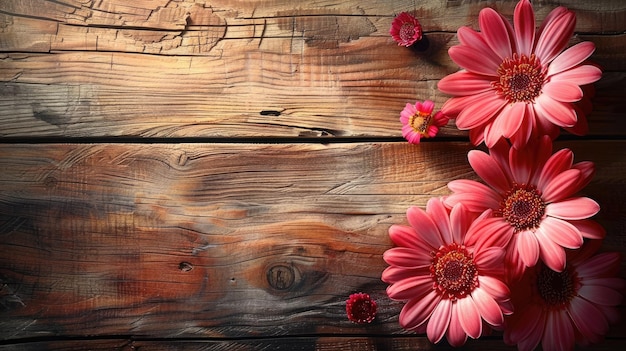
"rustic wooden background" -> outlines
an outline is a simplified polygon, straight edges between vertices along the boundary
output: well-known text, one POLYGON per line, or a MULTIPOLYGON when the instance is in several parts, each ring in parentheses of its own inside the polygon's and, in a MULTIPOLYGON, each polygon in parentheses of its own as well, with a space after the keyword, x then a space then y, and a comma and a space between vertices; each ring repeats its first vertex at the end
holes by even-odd
MULTIPOLYGON (((388 300, 380 275, 385 266, 381 254, 392 245, 386 233, 392 223, 406 223, 404 212, 409 205, 423 206, 430 197, 448 194, 447 181, 475 177, 465 158, 471 148, 466 136, 450 123, 437 138, 417 146, 406 143, 400 133, 399 113, 406 102, 431 98, 439 108, 446 99, 435 87, 440 78, 459 69, 448 57, 447 48, 458 43, 455 32, 462 24, 476 27, 479 10, 490 5, 510 18, 516 1, 440 0, 409 1, 175 0, 0 0, 0 350, 80 349, 107 350, 389 350, 446 349, 445 344, 434 347, 421 335, 404 332, 396 321, 402 304, 388 300), (418 51, 396 46, 388 34, 392 18, 401 11, 413 11, 423 23, 429 45, 418 51), (379 315, 371 325, 356 325, 345 317, 345 298, 357 291, 369 292, 379 303, 379 315)), ((604 249, 626 253, 626 2, 619 0, 547 0, 534 2, 538 20, 559 4, 577 12, 576 34, 571 43, 588 39, 598 46, 592 58, 604 67, 604 76, 597 84, 589 135, 582 138, 564 134, 555 145, 574 149, 576 161, 595 161, 598 173, 584 192, 603 206, 596 218, 608 229, 604 249)), ((592 350, 615 350, 626 346, 625 318, 592 350)), ((466 344, 470 350, 507 349, 498 334, 466 344)))

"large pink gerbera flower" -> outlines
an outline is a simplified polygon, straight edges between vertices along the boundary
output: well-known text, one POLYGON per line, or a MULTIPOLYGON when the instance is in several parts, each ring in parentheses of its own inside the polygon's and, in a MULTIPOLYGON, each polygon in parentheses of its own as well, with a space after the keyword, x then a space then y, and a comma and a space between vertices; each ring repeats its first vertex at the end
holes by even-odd
POLYGON ((434 102, 426 99, 423 103, 418 101, 414 105, 407 103, 405 107, 401 112, 400 117, 400 121, 403 125, 402 130, 402 135, 409 143, 416 144, 420 143, 422 138, 430 138, 435 137, 441 127, 445 126, 450 119, 440 111, 433 114, 434 106, 434 102))
POLYGON ((469 131, 472 142, 477 145, 484 141, 490 148, 502 137, 509 138, 516 147, 524 145, 532 135, 556 135, 560 127, 577 134, 586 132, 585 128, 577 127, 578 122, 586 125, 584 109, 577 104, 584 96, 581 86, 593 83, 601 78, 601 69, 584 61, 593 53, 595 46, 590 42, 582 42, 563 51, 572 35, 575 25, 575 14, 563 7, 556 8, 547 17, 536 32, 534 12, 529 0, 520 0, 515 9, 513 26, 502 16, 491 8, 482 9, 479 15, 480 32, 462 26, 457 33, 460 44, 449 49, 449 56, 463 69, 442 79, 438 85, 440 91, 454 96, 441 107, 444 114, 456 119, 457 128, 469 131))
POLYGON ((445 335, 450 345, 459 346, 464 344, 468 337, 477 338, 483 333, 483 321, 494 327, 502 327, 503 315, 512 313, 509 301, 509 288, 502 282, 504 249, 493 242, 483 240, 480 232, 473 228, 484 218, 473 216, 460 204, 447 211, 441 199, 433 198, 427 204, 426 211, 416 207, 409 208, 406 215, 411 226, 393 225, 389 230, 390 237, 397 246, 386 251, 382 257, 390 265, 382 274, 382 280, 390 284, 386 292, 390 298, 407 302, 400 313, 399 320, 402 327, 420 333, 426 333, 431 342, 438 343, 445 335))
POLYGON ((564 149, 552 154, 552 140, 545 136, 518 150, 502 139, 489 150, 489 154, 476 150, 469 151, 468 156, 471 167, 488 185, 471 180, 463 179, 450 181, 447 187, 454 192, 445 199, 446 205, 450 207, 462 202, 471 211, 479 213, 491 208, 494 216, 481 222, 485 236, 496 234, 508 236, 507 261, 513 270, 507 273, 513 280, 521 274, 526 267, 534 266, 540 258, 552 270, 559 272, 565 268, 565 248, 575 249, 581 246, 584 238, 601 239, 605 234, 604 230, 594 221, 587 219, 599 212, 599 205, 592 199, 585 197, 572 197, 591 181, 594 171, 593 162, 581 162, 574 164, 572 150, 564 149))
POLYGON ((585 346, 602 341, 604 335, 608 332, 610 324, 616 322, 619 317, 618 306, 623 298, 622 293, 625 287, 624 280, 617 277, 620 264, 620 255, 611 251, 593 255, 599 245, 592 241, 579 250, 568 251, 567 268, 560 273, 540 264, 528 270, 520 282, 512 287, 512 300, 516 309, 516 313, 507 318, 504 336, 505 343, 517 345, 519 350, 534 350, 541 341, 544 350, 573 350, 575 342, 585 346))

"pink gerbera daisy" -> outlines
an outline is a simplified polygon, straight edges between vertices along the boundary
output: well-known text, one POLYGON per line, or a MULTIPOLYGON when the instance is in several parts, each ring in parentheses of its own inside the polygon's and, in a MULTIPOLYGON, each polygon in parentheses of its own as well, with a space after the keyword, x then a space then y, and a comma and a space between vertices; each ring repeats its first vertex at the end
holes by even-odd
POLYGON ((398 246, 385 251, 383 258, 390 265, 382 274, 382 280, 390 285, 386 292, 391 299, 406 301, 398 318, 402 328, 426 334, 431 342, 437 343, 445 336, 450 344, 456 346, 463 345, 468 337, 477 338, 483 333, 483 324, 497 328, 502 326, 504 319, 503 315, 511 313, 508 287, 502 282, 504 251, 503 247, 481 239, 481 233, 475 230, 476 224, 484 218, 471 215, 461 203, 449 210, 444 206, 442 199, 434 198, 427 203, 426 211, 416 207, 408 208, 407 217, 411 226, 394 225, 389 228, 390 239, 398 246))
POLYGON ((434 101, 426 100, 422 103, 418 101, 415 105, 407 103, 405 107, 401 112, 400 116, 400 120, 403 125, 402 130, 403 137, 413 144, 418 144, 422 138, 430 138, 436 136, 440 127, 447 125, 449 118, 439 111, 433 115, 434 101))
POLYGON ((581 162, 574 164, 572 150, 564 149, 552 154, 552 140, 545 136, 521 149, 512 148, 503 138, 487 153, 473 149, 467 155, 473 169, 488 185, 465 179, 451 181, 447 186, 454 193, 445 198, 446 205, 450 207, 462 202, 471 211, 480 213, 488 209, 493 210, 493 217, 481 222, 485 236, 496 234, 505 236, 509 242, 507 250, 508 262, 513 271, 508 273, 513 279, 521 274, 526 267, 534 266, 540 258, 551 270, 561 272, 565 267, 565 248, 575 249, 581 246, 584 238, 601 239, 605 234, 604 230, 594 221, 587 219, 599 212, 599 206, 592 198, 572 196, 587 185, 594 173, 594 166, 592 162, 581 162))
POLYGON ((568 251, 567 268, 559 273, 541 264, 527 270, 521 281, 512 288, 512 299, 517 311, 514 315, 507 317, 504 338, 505 342, 512 345, 517 345, 519 350, 534 350, 541 341, 544 350, 572 350, 576 342, 584 346, 602 341, 604 335, 608 332, 610 324, 616 322, 619 317, 618 306, 623 298, 622 293, 625 286, 623 279, 617 277, 620 265, 620 255, 614 252, 606 252, 593 255, 599 245, 599 241, 592 241, 579 250, 568 251))
POLYGON ((529 0, 520 0, 514 11, 514 26, 492 8, 482 9, 479 15, 480 32, 462 26, 457 33, 460 44, 449 49, 449 56, 463 69, 444 78, 438 84, 440 91, 454 96, 441 107, 443 112, 456 120, 457 128, 469 131, 472 142, 477 145, 484 141, 490 148, 502 137, 509 138, 516 147, 522 147, 532 135, 556 135, 561 127, 575 134, 586 132, 585 128, 576 127, 578 123, 585 123, 585 110, 577 104, 584 96, 581 86, 590 84, 601 78, 601 69, 584 61, 596 50, 592 42, 582 42, 564 50, 573 33, 575 25, 575 14, 564 7, 555 8, 546 18, 539 29, 535 30, 534 12, 529 0))
POLYGON ((389 32, 393 39, 397 42, 399 46, 404 46, 408 47, 412 45, 417 41, 421 40, 422 36, 422 30, 421 25, 415 17, 408 13, 402 12, 395 17, 393 21, 389 32))

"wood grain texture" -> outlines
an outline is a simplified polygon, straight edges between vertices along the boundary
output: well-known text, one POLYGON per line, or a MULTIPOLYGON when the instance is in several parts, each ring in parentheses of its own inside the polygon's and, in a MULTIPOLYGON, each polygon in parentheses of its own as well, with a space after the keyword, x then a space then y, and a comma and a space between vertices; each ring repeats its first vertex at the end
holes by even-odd
MULTIPOLYGON (((447 195, 446 181, 458 178, 475 178, 465 158, 469 147, 464 143, 427 143, 417 146, 396 143, 360 144, 294 144, 62 145, 0 145, 1 188, 0 203, 0 275, 4 288, 0 339, 13 340, 36 337, 130 335, 165 338, 228 338, 339 334, 403 335, 397 321, 401 304, 388 299, 380 275, 385 266, 381 254, 392 246, 386 231, 392 223, 406 223, 404 213, 410 205, 424 206, 429 197, 447 195), (350 323, 345 316, 345 298, 355 291, 367 291, 378 300, 380 312, 374 323, 364 326, 350 323)), ((598 173, 584 191, 607 209, 596 217, 608 230, 605 249, 626 253, 623 229, 626 225, 626 208, 623 203, 624 179, 626 155, 608 155, 600 150, 625 148, 624 141, 558 143, 573 149, 577 160, 594 159, 598 173)), ((612 328, 611 338, 621 334, 622 323, 612 328)))
MULTIPOLYGON (((441 106, 447 97, 437 90, 437 80, 459 69, 449 58, 446 50, 458 43, 455 32, 459 26, 468 25, 477 28, 478 11, 489 4, 511 18, 515 2, 425 1, 417 9, 412 1, 329 2, 257 1, 217 1, 208 6, 189 1, 139 1, 130 6, 123 1, 81 1, 73 2, 4 0, 0 6, 0 117, 0 137, 77 137, 100 136, 181 137, 400 137, 399 113, 407 102, 429 99, 441 106), (419 52, 397 46, 388 35, 391 19, 400 11, 415 11, 423 23, 430 46, 419 52)), ((604 1, 601 8, 582 0, 558 2, 577 12, 576 36, 571 41, 592 40, 598 47, 592 58, 604 68, 606 74, 597 85, 596 109, 590 116, 590 135, 611 135, 626 128, 621 112, 624 108, 624 93, 626 86, 626 39, 623 24, 626 19, 626 7, 619 1, 604 1)), ((540 20, 557 4, 537 6, 537 15, 540 20)), ((464 135, 451 124, 441 134, 452 136, 464 135)))

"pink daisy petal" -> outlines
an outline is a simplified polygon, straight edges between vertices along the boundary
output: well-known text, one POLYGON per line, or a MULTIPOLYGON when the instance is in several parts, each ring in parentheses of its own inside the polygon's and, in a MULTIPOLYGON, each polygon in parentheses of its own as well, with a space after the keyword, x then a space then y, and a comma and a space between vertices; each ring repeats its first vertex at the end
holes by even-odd
POLYGON ((516 244, 519 255, 523 262, 525 266, 530 267, 534 266, 539 260, 540 252, 539 244, 536 237, 534 233, 528 230, 521 232, 517 234, 517 239, 516 244))
POLYGON ((485 321, 491 325, 495 327, 500 327, 504 322, 504 317, 502 312, 497 302, 487 293, 483 289, 478 288, 472 292, 471 296, 480 314, 485 321))
POLYGON ((506 104, 505 100, 493 94, 491 97, 485 97, 481 104, 472 105, 467 107, 457 115, 456 124, 459 129, 464 130, 474 128, 481 124, 489 122, 498 111, 506 104))
POLYGON ((466 343, 467 335, 463 329, 460 322, 461 318, 459 316, 458 308, 457 304, 452 304, 452 317, 450 321, 448 330, 446 334, 446 338, 449 344, 454 347, 459 347, 466 343))
POLYGON ((569 104, 563 103, 554 99, 546 94, 542 94, 537 99, 535 106, 536 111, 544 118, 553 124, 562 127, 571 127, 575 125, 577 118, 575 111, 569 104))
POLYGON ((556 272, 561 272, 565 268, 566 258, 565 252, 563 248, 556 243, 551 239, 549 234, 546 234, 543 228, 538 228, 535 232, 540 248, 540 259, 551 269, 556 272))
POLYGON ((431 316, 427 326, 427 335, 429 339, 432 343, 438 343, 442 339, 446 332, 448 328, 451 319, 452 309, 452 304, 451 300, 447 299, 443 299, 435 308, 431 316))
POLYGON ((600 224, 595 221, 591 220, 570 220, 569 222, 576 227, 584 238, 591 239, 602 239, 606 236, 606 232, 604 228, 600 224))
POLYGON ((583 65, 558 73, 554 74, 551 78, 553 80, 566 81, 580 85, 584 85, 593 83, 599 80, 602 76, 602 71, 598 67, 591 65, 583 65))
POLYGON ((473 73, 487 76, 496 77, 497 75, 496 71, 502 61, 493 53, 486 56, 472 47, 462 46, 464 45, 452 46, 448 51, 450 58, 461 67, 473 73))
POLYGON ((619 264, 620 258, 619 254, 608 252, 604 253, 598 254, 578 266, 578 272, 580 276, 585 277, 602 276, 614 266, 619 264))
POLYGON ((398 281, 402 280, 407 279, 416 275, 423 275, 429 273, 429 267, 415 268, 411 268, 395 266, 389 266, 382 272, 381 276, 381 280, 386 283, 392 284, 398 281))
POLYGON ((575 324, 577 329, 587 338, 593 338, 598 335, 602 335, 607 332, 609 327, 608 322, 603 316, 601 311, 592 304, 584 299, 579 298, 575 298, 570 301, 570 306, 568 306, 567 310, 572 320, 575 324))
POLYGON ((497 300, 503 300, 508 298, 510 291, 507 285, 500 280, 489 276, 479 276, 479 283, 480 287, 486 291, 486 292, 497 300))
POLYGON ((535 20, 533 8, 528 0, 521 0, 516 6, 514 16, 514 23, 518 53, 523 54, 527 56, 531 55, 534 42, 535 30, 535 20))
POLYGON ((501 16, 494 10, 490 8, 485 8, 479 12, 479 26, 487 44, 500 59, 501 61, 512 56, 511 42, 507 28, 501 16))
POLYGON ((565 102, 574 102, 579 100, 583 97, 583 93, 579 85, 573 82, 569 81, 558 80, 554 80, 547 83, 542 88, 544 93, 548 95, 552 98, 558 101, 565 102))
POLYGON ((623 295, 613 288, 597 285, 594 286, 585 284, 578 290, 578 294, 582 297, 591 302, 598 305, 611 306, 616 306, 620 304, 623 298, 623 295))
POLYGON ((386 291, 388 295, 391 299, 398 300, 419 299, 432 291, 432 278, 425 276, 415 276, 398 281, 388 287, 386 291))
POLYGON ((426 211, 430 216, 437 227, 442 238, 443 239, 442 243, 445 244, 452 243, 452 234, 451 232, 449 215, 444 205, 442 200, 438 198, 431 198, 427 203, 426 211))
POLYGON ((486 77, 475 73, 466 71, 460 71, 453 74, 451 74, 441 79, 438 83, 438 89, 447 94, 458 95, 456 96, 472 95, 487 92, 493 93, 490 80, 484 78, 486 77))
MULTIPOLYGON (((543 189, 542 197, 546 203, 559 201, 571 195, 571 190, 577 183, 580 177, 580 171, 576 169, 569 169, 562 172, 548 182, 543 189)), ((575 219, 581 219, 580 217, 575 219)))
POLYGON ((482 324, 481 317, 477 308, 474 302, 469 296, 465 298, 459 299, 456 303, 458 307, 458 316, 460 320, 460 323, 463 329, 468 336, 475 339, 481 335, 482 331, 482 324))
POLYGON ((468 230, 472 222, 470 213, 462 203, 458 203, 452 207, 450 214, 450 229, 452 236, 451 242, 462 243, 463 241, 463 237, 468 230))
POLYGON ((426 254, 427 251, 412 249, 414 248, 400 247, 396 247, 386 251, 383 255, 383 259, 389 264, 406 268, 417 268, 430 265, 432 261, 431 257, 426 254))
POLYGON ((402 327, 406 329, 411 329, 420 325, 426 321, 430 316, 439 302, 441 301, 441 297, 434 291, 432 291, 421 299, 412 299, 408 301, 402 309, 399 316, 399 321, 402 327))
POLYGON ((600 207, 597 202, 589 198, 583 197, 579 197, 575 198, 571 198, 559 202, 551 203, 546 206, 546 214, 550 216, 566 220, 579 220, 588 218, 598 213, 600 209, 600 207))
POLYGON ((542 169, 539 177, 537 181, 537 185, 539 189, 544 189, 548 183, 554 179, 557 175, 572 167, 573 159, 573 152, 568 149, 561 149, 552 155, 546 162, 542 169))
POLYGON ((548 19, 542 31, 539 35, 535 49, 535 53, 543 64, 548 64, 560 53, 567 44, 573 33, 576 20, 574 13, 569 11, 559 12, 559 13, 556 17, 548 19))
POLYGON ((468 154, 468 160, 471 166, 474 170, 485 182, 498 191, 503 193, 510 189, 511 185, 508 181, 507 176, 496 161, 486 153, 478 150, 471 150, 468 154))
POLYGON ((542 340, 542 347, 546 350, 572 350, 574 346, 574 332, 572 324, 567 315, 566 311, 560 310, 547 313, 547 321, 546 326, 542 340))
POLYGON ((580 232, 571 224, 565 221, 555 218, 547 217, 541 222, 542 231, 552 240, 557 244, 563 247, 571 249, 578 249, 583 243, 583 238, 580 232))
POLYGON ((589 57, 594 52, 595 48, 593 42, 586 41, 577 44, 564 51, 552 61, 547 71, 548 76, 568 70, 581 63, 589 57))
POLYGON ((469 211, 476 212, 481 212, 488 208, 497 208, 499 205, 501 200, 497 194, 487 186, 481 183, 471 180, 459 179, 448 182, 448 188, 455 193, 447 197, 444 200, 447 206, 451 207, 455 205, 456 203, 461 202, 467 207, 469 211))
POLYGON ((476 264, 480 266, 489 267, 496 267, 504 260, 505 251, 499 247, 491 247, 483 249, 475 255, 474 259, 476 264))
POLYGON ((407 211, 407 218, 412 227, 416 229, 416 231, 422 240, 429 244, 432 248, 436 249, 440 247, 443 242, 440 234, 435 224, 431 218, 426 212, 421 209, 417 207, 410 207, 407 211))
POLYGON ((534 108, 533 108, 528 104, 522 104, 525 108, 524 115, 527 117, 521 119, 521 123, 519 128, 517 132, 510 138, 515 148, 519 149, 524 147, 528 142, 534 128, 535 124, 534 122, 536 117, 534 108))

